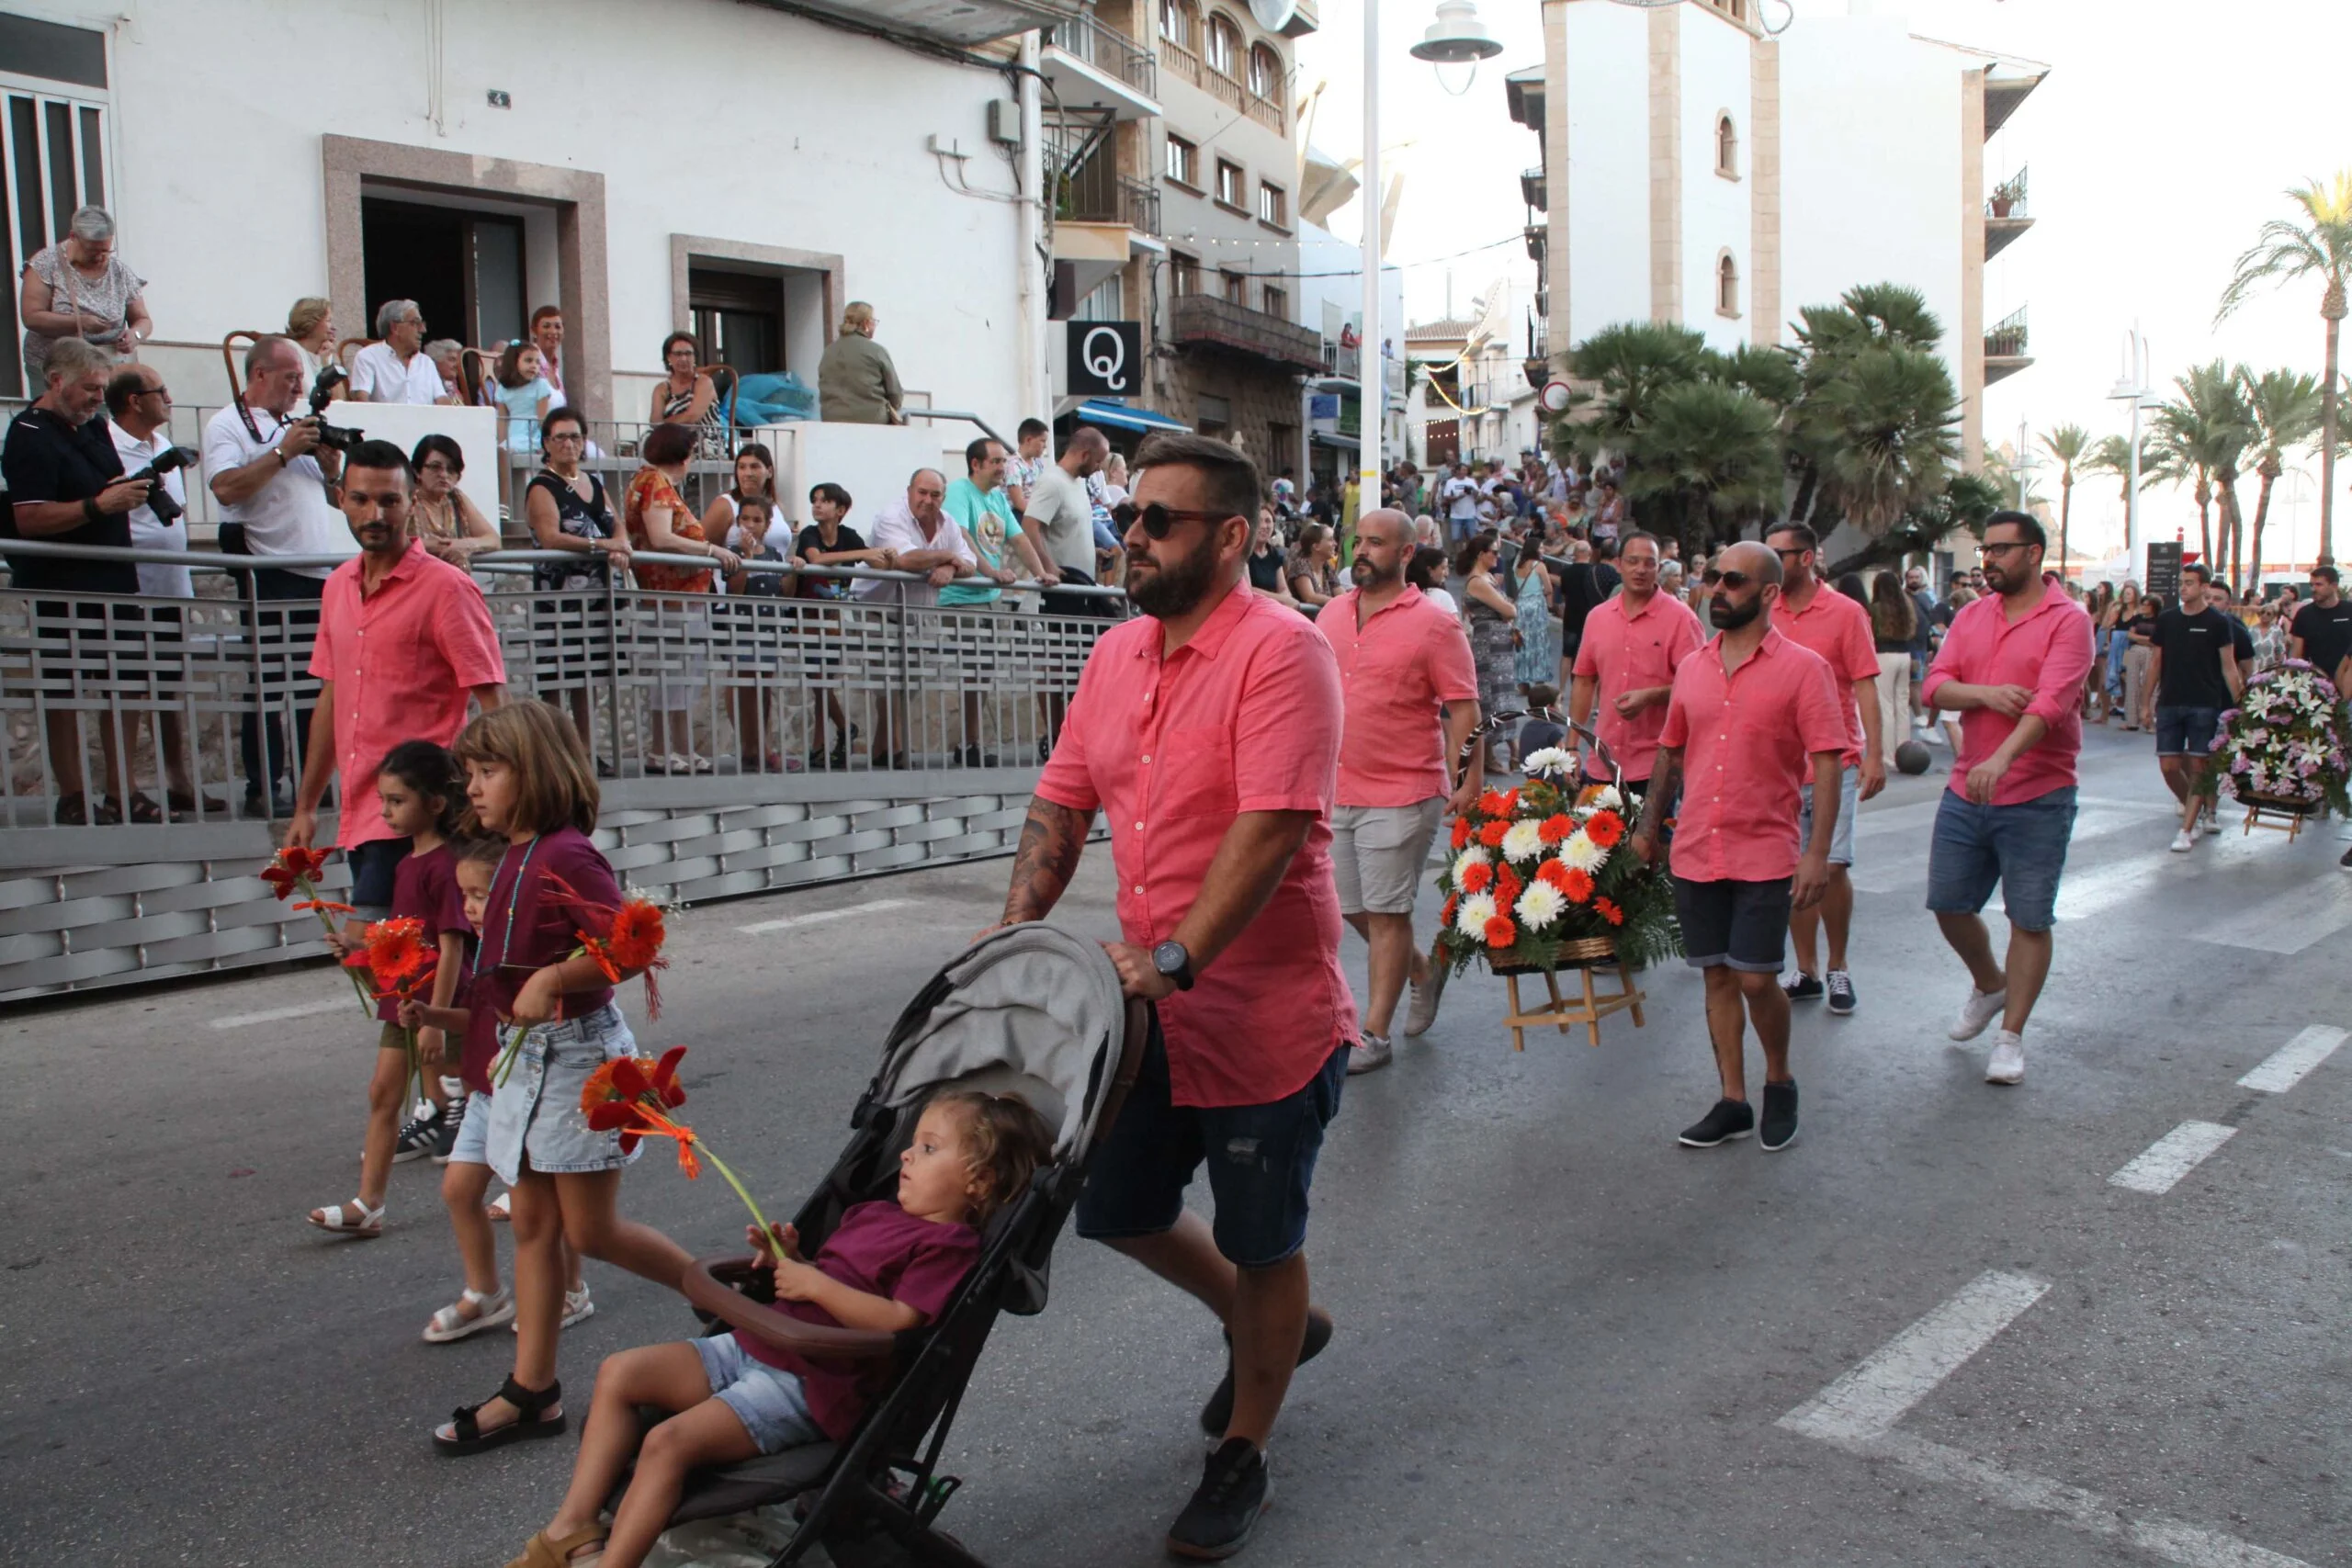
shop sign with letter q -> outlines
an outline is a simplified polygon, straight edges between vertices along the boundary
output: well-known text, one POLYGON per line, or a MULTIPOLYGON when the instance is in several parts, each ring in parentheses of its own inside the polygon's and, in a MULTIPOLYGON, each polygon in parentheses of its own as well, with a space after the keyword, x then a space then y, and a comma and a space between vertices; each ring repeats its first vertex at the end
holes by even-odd
POLYGON ((1067 324, 1066 390, 1076 396, 1132 397, 1142 390, 1142 351, 1139 321, 1069 321, 1067 324))

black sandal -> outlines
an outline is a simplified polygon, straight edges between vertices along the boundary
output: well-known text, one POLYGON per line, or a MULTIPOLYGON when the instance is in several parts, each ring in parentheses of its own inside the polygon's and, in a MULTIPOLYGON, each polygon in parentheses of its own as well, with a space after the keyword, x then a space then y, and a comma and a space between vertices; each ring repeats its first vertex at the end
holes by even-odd
POLYGON ((557 1437, 567 1429, 568 1416, 561 1413, 543 1418, 543 1410, 560 1402, 560 1381, 552 1382, 546 1389, 535 1392, 522 1387, 510 1374, 494 1397, 505 1399, 517 1411, 516 1420, 484 1432, 478 1424, 478 1414, 488 1402, 453 1411, 451 1436, 435 1429, 432 1438, 437 1450, 446 1456, 459 1457, 490 1450, 515 1441, 557 1437))

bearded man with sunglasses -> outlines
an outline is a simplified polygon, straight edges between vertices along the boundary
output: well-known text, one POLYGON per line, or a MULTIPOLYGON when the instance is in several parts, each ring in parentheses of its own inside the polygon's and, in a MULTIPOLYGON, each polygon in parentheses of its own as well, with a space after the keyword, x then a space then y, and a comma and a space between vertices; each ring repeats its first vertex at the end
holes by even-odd
POLYGON ((1167 1541, 1178 1555, 1221 1559, 1242 1547, 1267 1502, 1266 1445, 1295 1368, 1329 1341, 1332 1320, 1311 1308, 1304 1247, 1309 1183, 1325 1128, 1337 1111, 1357 1015, 1338 956, 1341 924, 1329 851, 1341 726, 1340 674, 1330 645, 1295 612, 1249 590, 1245 565, 1262 491, 1255 463, 1225 442, 1191 434, 1156 437, 1142 449, 1132 501, 1119 507, 1129 595, 1141 615, 1104 632, 1091 654, 1024 824, 1002 921, 1043 919, 1072 879, 1097 809, 1107 811, 1124 941, 1106 945, 1127 995, 1155 1001, 1159 1019, 1136 1082, 1101 1145, 1077 1214, 1078 1234, 1108 1243, 1201 1300, 1225 1325, 1232 1348, 1226 1378, 1200 1415, 1204 1430, 1221 1440, 1167 1541), (1206 1158, 1215 1224, 1184 1210, 1183 1190, 1206 1158))

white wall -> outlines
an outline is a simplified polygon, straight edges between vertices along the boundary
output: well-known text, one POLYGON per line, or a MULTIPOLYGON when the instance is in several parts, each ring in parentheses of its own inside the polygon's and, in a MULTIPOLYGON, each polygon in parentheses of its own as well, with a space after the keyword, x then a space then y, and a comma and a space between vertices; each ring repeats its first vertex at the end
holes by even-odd
MULTIPOLYGON (((656 14, 630 0, 445 5, 445 135, 427 119, 427 0, 360 6, 278 0, 144 5, 117 28, 113 55, 116 209, 124 256, 150 280, 146 296, 161 338, 202 343, 236 329, 279 324, 294 298, 327 291, 320 136, 329 133, 594 171, 605 175, 614 370, 651 374, 673 319, 670 237, 678 231, 844 255, 850 295, 875 302, 903 380, 941 404, 1018 416, 1016 209, 949 192, 925 136, 952 133, 978 153, 965 168, 973 186, 1009 193, 1012 170, 985 139, 985 103, 1010 94, 1002 77, 730 0, 665 0, 656 14), (487 107, 492 88, 511 93, 511 109, 487 107)), ((90 25, 80 0, 10 0, 10 9, 72 25, 90 25)), ((548 288, 552 260, 534 245, 532 287, 548 288)), ((616 398, 625 414, 642 398, 616 398)))
POLYGON ((1753 257, 1748 172, 1751 132, 1751 39, 1745 31, 1694 6, 1684 10, 1679 29, 1681 61, 1679 120, 1682 204, 1682 285, 1685 322, 1703 335, 1711 347, 1728 353, 1748 341, 1754 323, 1748 319, 1753 257), (1728 110, 1740 135, 1739 181, 1727 180, 1716 173, 1716 129, 1719 117, 1728 110), (1724 249, 1735 258, 1739 276, 1736 320, 1717 314, 1716 265, 1724 249))
MULTIPOLYGON (((1552 307, 1567 309, 1573 342, 1611 324, 1650 318, 1648 73, 1647 13, 1610 3, 1566 7, 1569 171, 1549 170, 1548 178, 1570 180, 1569 256, 1552 271, 1552 307)), ((1685 32, 1699 30, 1696 17, 1685 19, 1685 32)))

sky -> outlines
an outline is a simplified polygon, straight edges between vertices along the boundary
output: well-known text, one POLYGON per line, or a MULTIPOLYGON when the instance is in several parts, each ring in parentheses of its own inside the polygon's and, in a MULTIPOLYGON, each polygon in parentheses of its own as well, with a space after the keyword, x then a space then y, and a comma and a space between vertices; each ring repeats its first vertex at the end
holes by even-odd
MULTIPOLYGON (((2189 366, 2215 359, 2320 374, 2324 351, 2317 287, 2300 284, 2258 299, 2218 326, 2212 316, 2233 264, 2267 218, 2294 216, 2285 190, 2352 165, 2352 118, 2344 112, 2344 62, 2352 59, 2352 5, 2344 0, 1860 0, 1875 11, 1909 15, 1915 32, 2047 62, 2052 73, 1986 147, 1987 182, 2030 164, 2032 229, 1986 265, 1984 320, 2029 306, 2035 364, 1986 393, 1987 440, 2014 444, 2020 419, 2033 434, 2073 422, 2097 436, 2127 429, 2128 404, 2107 397, 2121 371, 2124 336, 2136 325, 2150 342, 2151 383, 2162 395, 2189 366)), ((1533 276, 1519 234, 1527 219, 1517 175, 1541 157, 1535 134, 1508 118, 1503 75, 1543 60, 1538 0, 1479 0, 1479 15, 1505 50, 1476 71, 1423 64, 1408 52, 1434 17, 1434 0, 1381 0, 1381 124, 1384 164, 1407 180, 1387 257, 1404 267, 1408 317, 1418 322, 1445 313, 1449 284, 1457 313, 1500 276, 1533 276)), ((1299 93, 1327 82, 1309 132, 1317 148, 1347 159, 1363 147, 1363 0, 1325 0, 1320 30, 1299 44, 1299 93)), ((2073 517, 2076 550, 2120 549, 2124 527, 2118 484, 2096 476, 2077 483, 2073 517)), ((2279 480, 2271 525, 2299 530, 2301 559, 2317 551, 2318 463, 2279 480)), ((2142 526, 2154 538, 2184 526, 2195 548, 2196 508, 2185 491, 2144 496, 2142 526)), ((2338 464, 2338 554, 2352 553, 2352 463, 2338 464)), ((1811 15, 1843 14, 1849 0, 1794 0, 1792 28, 1811 15)), ((1362 232, 1353 203, 1329 220, 1342 236, 1362 232)), ((2053 464, 2035 480, 2055 502, 2059 487, 2053 464)), ((1781 0, 1764 0, 1768 24, 1785 14, 1781 0)))

